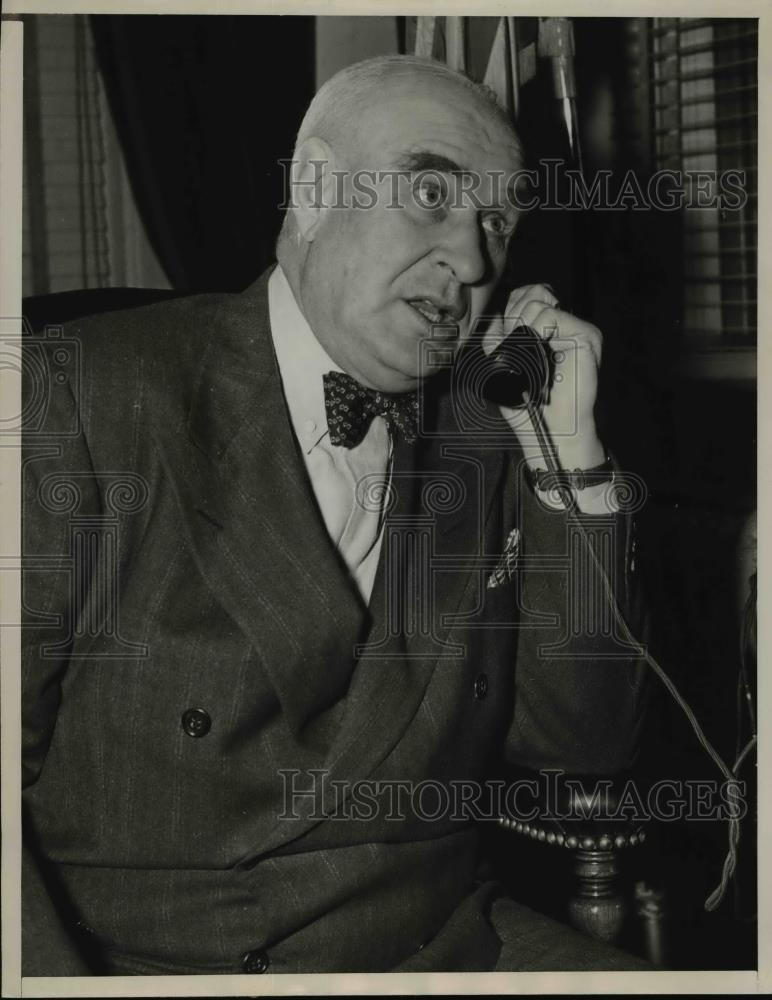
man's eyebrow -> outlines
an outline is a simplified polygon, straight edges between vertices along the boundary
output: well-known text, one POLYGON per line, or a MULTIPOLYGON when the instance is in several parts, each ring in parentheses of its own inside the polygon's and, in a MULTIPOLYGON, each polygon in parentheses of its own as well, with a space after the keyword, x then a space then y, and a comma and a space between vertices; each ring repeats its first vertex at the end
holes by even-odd
POLYGON ((430 151, 422 150, 405 154, 397 160, 397 169, 407 172, 413 172, 432 171, 440 173, 459 174, 469 173, 468 170, 449 158, 430 151))
MULTIPOLYGON (((461 166, 456 162, 445 156, 426 150, 419 150, 404 154, 398 158, 396 165, 398 171, 408 173, 435 172, 470 177, 475 175, 473 170, 461 166)), ((506 195, 497 198, 487 207, 504 211, 510 214, 513 210, 512 198, 506 195)), ((510 177, 505 188, 508 193, 514 182, 510 177)), ((491 178, 496 177, 500 173, 503 177, 503 172, 491 171, 491 178)), ((501 191, 500 187, 496 189, 501 191)))

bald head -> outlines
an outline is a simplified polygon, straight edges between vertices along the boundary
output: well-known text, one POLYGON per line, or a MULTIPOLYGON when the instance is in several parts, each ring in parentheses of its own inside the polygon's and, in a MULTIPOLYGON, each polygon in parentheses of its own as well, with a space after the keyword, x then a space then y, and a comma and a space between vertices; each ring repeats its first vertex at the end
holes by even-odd
POLYGON ((445 93, 451 100, 454 89, 474 98, 481 114, 489 115, 508 131, 519 148, 519 143, 510 119, 490 88, 434 60, 409 55, 385 55, 362 61, 344 68, 322 85, 309 106, 298 131, 296 147, 311 136, 321 139, 338 151, 360 144, 362 132, 368 128, 368 112, 407 90, 415 95, 445 93))

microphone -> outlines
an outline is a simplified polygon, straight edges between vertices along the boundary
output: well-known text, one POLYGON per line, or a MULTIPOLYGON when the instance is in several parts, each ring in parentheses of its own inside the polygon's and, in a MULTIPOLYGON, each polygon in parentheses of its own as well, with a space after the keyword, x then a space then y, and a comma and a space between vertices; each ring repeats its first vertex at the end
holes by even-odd
POLYGON ((570 154, 581 171, 582 159, 579 141, 576 102, 577 93, 574 66, 574 45, 573 26, 570 19, 558 17, 540 18, 538 40, 538 55, 550 58, 555 95, 560 103, 567 132, 570 154))

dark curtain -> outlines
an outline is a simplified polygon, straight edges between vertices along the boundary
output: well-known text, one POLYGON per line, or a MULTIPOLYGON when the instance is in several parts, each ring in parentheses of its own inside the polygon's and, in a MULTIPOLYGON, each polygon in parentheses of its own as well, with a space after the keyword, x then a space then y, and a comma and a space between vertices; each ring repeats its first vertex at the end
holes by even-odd
POLYGON ((113 15, 91 17, 98 58, 137 203, 152 244, 174 288, 180 291, 241 290, 273 259, 275 241, 281 221, 283 171, 276 161, 291 156, 297 128, 314 91, 314 18, 284 16, 232 16, 113 15))

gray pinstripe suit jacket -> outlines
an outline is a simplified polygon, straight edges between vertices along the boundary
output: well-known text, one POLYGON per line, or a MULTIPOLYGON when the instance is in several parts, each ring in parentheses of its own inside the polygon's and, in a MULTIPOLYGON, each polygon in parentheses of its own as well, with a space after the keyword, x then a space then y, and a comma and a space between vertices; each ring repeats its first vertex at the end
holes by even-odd
MULTIPOLYGON (((262 948, 273 971, 375 971, 402 968, 492 969, 502 944, 486 913, 495 886, 477 881, 477 833, 473 822, 415 817, 321 818, 338 793, 332 782, 481 780, 503 755, 526 766, 562 766, 577 773, 617 772, 633 755, 643 709, 641 667, 629 661, 581 659, 602 651, 604 639, 574 638, 575 659, 543 659, 536 646, 561 638, 566 614, 566 517, 545 512, 518 484, 510 441, 460 429, 442 393, 426 401, 427 431, 417 449, 396 451, 395 496, 370 609, 364 608, 326 534, 290 429, 271 344, 264 276, 243 294, 194 297, 83 321, 67 331, 80 362, 56 382, 58 342, 31 346, 34 370, 51 375, 25 438, 24 809, 32 862, 25 870, 25 974, 65 974, 82 969, 83 954, 107 972, 239 972, 244 953, 262 948), (541 555, 544 564, 492 590, 484 585, 508 534, 516 524, 522 531, 524 557, 541 555), (330 779, 294 803, 295 818, 282 817, 287 781, 304 782, 314 768, 330 779), (204 709, 212 728, 193 738, 180 721, 191 708, 204 709)), ((619 595, 629 600, 626 560, 619 558, 619 595)), ((623 555, 628 524, 620 517, 623 555)))

